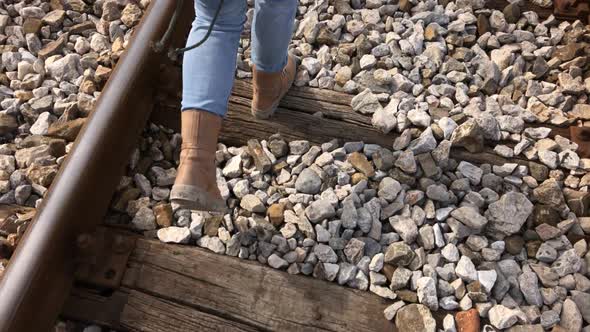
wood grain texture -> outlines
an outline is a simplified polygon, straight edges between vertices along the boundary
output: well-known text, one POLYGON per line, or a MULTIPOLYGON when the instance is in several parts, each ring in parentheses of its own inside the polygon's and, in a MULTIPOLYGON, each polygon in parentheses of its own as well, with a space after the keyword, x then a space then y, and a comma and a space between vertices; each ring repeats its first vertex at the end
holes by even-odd
MULTIPOLYGON (((359 141, 376 144, 390 149, 395 138, 395 134, 384 134, 369 125, 358 124, 332 119, 319 117, 303 112, 291 109, 280 108, 273 118, 269 120, 257 120, 250 115, 249 100, 243 97, 231 96, 229 106, 229 111, 223 125, 219 140, 223 143, 235 146, 241 146, 246 145, 248 139, 255 138, 261 140, 266 139, 273 134, 280 133, 287 140, 307 140, 317 145, 336 139, 342 142, 359 141)), ((461 148, 452 148, 451 157, 459 161, 463 160, 473 163, 489 163, 495 165, 502 165, 508 162, 516 162, 525 166, 530 162, 518 156, 509 160, 494 153, 492 147, 485 147, 484 152, 475 154, 469 152, 461 148)), ((178 131, 180 130, 180 115, 176 108, 161 105, 152 115, 152 121, 178 131)))
POLYGON ((125 287, 229 319, 264 331, 391 331, 394 325, 383 318, 383 311, 388 302, 371 293, 350 289, 331 283, 303 276, 295 276, 254 263, 212 253, 195 247, 166 245, 155 240, 140 239, 134 252, 131 257, 131 263, 123 282, 125 287))
MULTIPOLYGON (((314 144, 321 144, 336 138, 342 142, 353 141, 362 141, 366 143, 378 144, 390 149, 398 133, 384 134, 372 126, 370 117, 353 111, 349 105, 352 96, 344 93, 307 87, 293 87, 282 100, 275 115, 270 120, 259 120, 252 117, 250 113, 252 90, 251 82, 247 80, 236 80, 229 100, 228 111, 220 136, 220 141, 227 144, 237 146, 245 145, 248 139, 255 138, 261 140, 279 132, 286 140, 307 140, 314 144)), ((461 148, 452 148, 451 157, 473 163, 489 163, 495 165, 501 165, 507 162, 515 162, 526 166, 530 162, 521 156, 509 160, 495 154, 492 146, 486 146, 482 153, 472 154, 461 148)), ((180 115, 177 96, 170 96, 162 101, 152 114, 152 121, 170 128, 176 131, 180 131, 180 115)), ((526 124, 527 127, 547 127, 552 129, 551 136, 559 135, 570 138, 569 128, 543 124, 526 124)), ((175 91, 169 87, 166 91, 175 91)))
POLYGON ((120 319, 121 314, 127 302, 128 293, 121 291, 116 291, 111 294, 102 294, 97 290, 78 285, 73 288, 62 309, 61 316, 67 319, 86 322, 108 327, 114 329, 121 330, 120 319))
POLYGON ((128 297, 128 301, 121 316, 121 326, 131 331, 154 332, 207 332, 220 331, 227 332, 250 331, 260 331, 246 325, 203 312, 181 304, 156 297, 138 291, 130 290, 128 297))

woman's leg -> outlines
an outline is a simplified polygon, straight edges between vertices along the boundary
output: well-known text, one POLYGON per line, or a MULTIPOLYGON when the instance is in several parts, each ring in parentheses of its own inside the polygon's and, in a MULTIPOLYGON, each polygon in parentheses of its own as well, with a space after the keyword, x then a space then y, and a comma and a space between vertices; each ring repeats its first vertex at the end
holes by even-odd
POLYGON ((288 46, 291 40, 298 0, 255 0, 255 9, 252 27, 252 60, 257 70, 265 72, 278 72, 282 70, 287 63, 287 56, 288 46))
MULTIPOLYGON (((200 47, 186 52, 183 61, 183 83, 182 110, 196 109, 211 112, 223 117, 227 110, 227 104, 232 88, 236 65, 237 51, 242 30, 245 22, 247 5, 245 0, 225 0, 214 27, 210 36, 200 47)), ((186 45, 192 45, 204 38, 219 5, 220 0, 195 0, 196 16, 186 45)))
POLYGON ((296 68, 295 59, 288 55, 288 46, 291 39, 295 15, 298 2, 297 0, 256 0, 252 31, 252 61, 254 65, 253 76, 253 89, 252 114, 258 118, 268 118, 273 114, 280 100, 292 84, 295 76, 296 68))
MULTIPOLYGON (((182 145, 177 176, 170 195, 170 200, 186 208, 198 210, 221 211, 226 210, 226 205, 219 192, 216 182, 215 154, 222 118, 226 114, 228 99, 232 88, 236 64, 237 50, 241 33, 246 17, 246 0, 226 0, 209 37, 200 47, 185 52, 183 62, 183 88, 181 125, 182 145)), ((196 16, 186 45, 192 45, 204 37, 208 29, 221 0, 195 0, 196 16)))

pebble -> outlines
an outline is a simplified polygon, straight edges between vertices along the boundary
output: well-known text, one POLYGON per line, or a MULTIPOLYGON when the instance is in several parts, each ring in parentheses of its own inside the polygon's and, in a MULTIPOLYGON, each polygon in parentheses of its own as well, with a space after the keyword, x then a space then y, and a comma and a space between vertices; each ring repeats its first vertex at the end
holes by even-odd
POLYGON ((157 234, 158 239, 163 242, 168 243, 177 243, 184 244, 188 243, 191 238, 191 233, 188 227, 178 227, 172 226, 169 227, 158 229, 157 234))
POLYGON ((135 228, 146 231, 149 230, 153 230, 157 228, 156 220, 155 216, 152 210, 148 207, 140 207, 131 221, 135 228))
POLYGON ((488 221, 486 232, 496 237, 501 238, 517 233, 533 211, 533 205, 522 193, 511 192, 501 196, 499 200, 489 205, 488 209, 485 214, 488 221))
POLYGON ((437 294, 436 283, 434 279, 430 277, 423 277, 417 280, 417 289, 418 301, 423 304, 427 306, 430 310, 434 311, 438 310, 438 299, 437 294))
POLYGON ((313 170, 309 168, 305 168, 299 175, 295 183, 295 188, 300 192, 307 194, 315 194, 319 192, 322 183, 320 178, 318 174, 313 170))
POLYGON ((428 307, 420 304, 408 304, 397 310, 395 317, 395 326, 400 331, 407 331, 411 330, 429 332, 436 332, 436 322, 432 316, 428 307))
POLYGON ((400 308, 401 308, 406 304, 402 301, 398 301, 386 307, 384 311, 384 315, 387 320, 392 320, 394 319, 396 314, 400 308))
POLYGON ((455 271, 458 277, 459 277, 466 282, 472 282, 477 280, 478 278, 477 272, 473 263, 469 257, 465 256, 461 256, 461 257, 456 266, 455 271))
POLYGON ((276 269, 281 269, 285 268, 289 266, 289 263, 282 258, 280 257, 276 254, 273 254, 268 257, 268 264, 272 267, 276 269))
POLYGON ((334 208, 330 202, 324 199, 320 199, 322 200, 315 201, 308 206, 305 210, 305 214, 310 221, 315 223, 334 216, 336 212, 335 212, 334 208))
POLYGON ((522 316, 522 313, 517 311, 516 309, 511 309, 506 307, 502 305, 495 305, 489 310, 488 314, 490 322, 493 326, 499 329, 505 329, 510 327, 517 323, 519 316, 522 316))

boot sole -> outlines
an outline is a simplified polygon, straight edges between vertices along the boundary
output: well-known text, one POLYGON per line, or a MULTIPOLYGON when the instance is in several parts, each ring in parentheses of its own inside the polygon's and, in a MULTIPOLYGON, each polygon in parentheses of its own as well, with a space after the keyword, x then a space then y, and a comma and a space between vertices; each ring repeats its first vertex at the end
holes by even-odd
POLYGON ((170 201, 177 204, 182 208, 193 210, 220 212, 227 212, 228 210, 227 206, 224 200, 213 196, 199 187, 190 185, 173 185, 170 194, 170 201))
POLYGON ((278 107, 278 105, 280 101, 284 95, 278 100, 278 101, 274 103, 270 109, 264 110, 256 109, 252 108, 252 115, 257 119, 261 120, 265 120, 269 118, 273 115, 278 107))

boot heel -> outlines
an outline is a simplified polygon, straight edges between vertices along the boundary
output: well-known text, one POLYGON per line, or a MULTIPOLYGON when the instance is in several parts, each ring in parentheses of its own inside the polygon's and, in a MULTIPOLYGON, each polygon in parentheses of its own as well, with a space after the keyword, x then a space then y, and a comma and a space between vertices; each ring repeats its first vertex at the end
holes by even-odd
POLYGON ((225 212, 229 211, 225 201, 221 199, 213 197, 211 194, 196 186, 178 184, 180 185, 173 185, 170 194, 170 201, 177 204, 181 207, 186 209, 204 211, 225 212))

